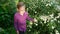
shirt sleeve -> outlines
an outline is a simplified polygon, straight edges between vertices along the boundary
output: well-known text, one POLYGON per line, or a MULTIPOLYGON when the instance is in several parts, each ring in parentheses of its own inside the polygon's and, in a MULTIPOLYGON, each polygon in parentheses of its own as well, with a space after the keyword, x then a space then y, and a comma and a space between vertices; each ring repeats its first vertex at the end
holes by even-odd
POLYGON ((14 15, 14 26, 16 30, 17 32, 18 30, 17 21, 17 17, 18 16, 14 15))
POLYGON ((32 21, 33 21, 33 17, 32 19, 28 14, 27 12, 27 20, 32 21))

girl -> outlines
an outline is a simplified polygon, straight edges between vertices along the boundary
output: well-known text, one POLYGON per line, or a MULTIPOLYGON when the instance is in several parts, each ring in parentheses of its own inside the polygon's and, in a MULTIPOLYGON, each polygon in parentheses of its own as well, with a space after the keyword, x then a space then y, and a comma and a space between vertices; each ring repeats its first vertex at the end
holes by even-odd
POLYGON ((17 34, 24 34, 24 33, 26 30, 26 20, 35 21, 33 19, 28 16, 28 12, 25 11, 25 4, 23 2, 19 2, 17 5, 17 11, 14 16, 14 26, 16 30, 17 34))

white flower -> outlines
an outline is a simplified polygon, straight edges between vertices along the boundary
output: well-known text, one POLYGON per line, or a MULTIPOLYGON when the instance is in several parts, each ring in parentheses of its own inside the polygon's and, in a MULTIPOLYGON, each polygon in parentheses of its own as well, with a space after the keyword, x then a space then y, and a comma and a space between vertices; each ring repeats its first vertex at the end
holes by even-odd
POLYGON ((53 5, 53 2, 49 3, 52 5, 53 5))
POLYGON ((46 4, 47 7, 49 4, 46 4))
POLYGON ((32 26, 28 26, 31 28, 32 28, 32 26))
POLYGON ((60 6, 57 5, 56 7, 59 11, 60 10, 60 6))
POLYGON ((40 20, 41 18, 44 22, 45 24, 48 18, 49 20, 49 16, 40 16, 40 20))
POLYGON ((57 22, 60 23, 60 21, 57 22))
POLYGON ((49 4, 46 4, 46 6, 51 6, 50 2, 49 4))
POLYGON ((36 10, 35 13, 37 13, 36 10))
POLYGON ((49 16, 40 16, 41 19, 45 21, 47 20, 49 16))
POLYGON ((40 23, 42 23, 41 21, 40 23))
POLYGON ((55 17, 54 20, 57 20, 55 17))
POLYGON ((41 0, 41 2, 44 2, 44 0, 41 0))
POLYGON ((52 26, 52 30, 53 29, 56 27, 52 26))
POLYGON ((60 16, 60 13, 57 14, 60 16))
POLYGON ((48 5, 51 6, 51 4, 48 5))
POLYGON ((58 30, 55 30, 56 34, 59 34, 58 30))
POLYGON ((30 28, 29 31, 31 31, 30 28))
POLYGON ((54 18, 59 18, 60 16, 58 16, 54 18))
POLYGON ((53 34, 51 31, 50 34, 53 34))
POLYGON ((37 23, 36 26, 38 25, 37 23))
POLYGON ((52 17, 50 18, 55 18, 53 16, 55 15, 53 14, 52 14, 48 16, 52 17))
POLYGON ((0 32, 5 30, 1 28, 0 27, 0 32))
POLYGON ((30 26, 31 25, 34 23, 30 22, 30 26))
POLYGON ((49 12, 48 13, 49 15, 49 12))
POLYGON ((43 22, 46 23, 46 21, 43 22))
POLYGON ((52 23, 54 20, 51 20, 52 23))

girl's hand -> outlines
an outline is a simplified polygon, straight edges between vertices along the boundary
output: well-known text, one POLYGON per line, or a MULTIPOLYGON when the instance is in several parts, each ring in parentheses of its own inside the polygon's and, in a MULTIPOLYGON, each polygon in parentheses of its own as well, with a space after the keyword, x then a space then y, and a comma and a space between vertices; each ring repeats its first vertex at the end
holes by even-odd
POLYGON ((34 18, 34 22, 37 22, 37 20, 38 19, 34 18))
POLYGON ((37 20, 35 17, 31 22, 30 20, 31 24, 33 21, 33 23, 38 21, 37 20))
POLYGON ((19 34, 19 31, 17 31, 17 34, 19 34))

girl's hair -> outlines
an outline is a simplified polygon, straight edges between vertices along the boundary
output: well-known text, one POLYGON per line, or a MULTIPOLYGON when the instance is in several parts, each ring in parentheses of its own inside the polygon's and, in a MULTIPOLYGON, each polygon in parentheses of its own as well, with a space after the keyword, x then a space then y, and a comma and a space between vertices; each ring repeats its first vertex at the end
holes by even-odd
POLYGON ((24 2, 18 2, 17 7, 18 9, 23 6, 25 6, 24 2))

